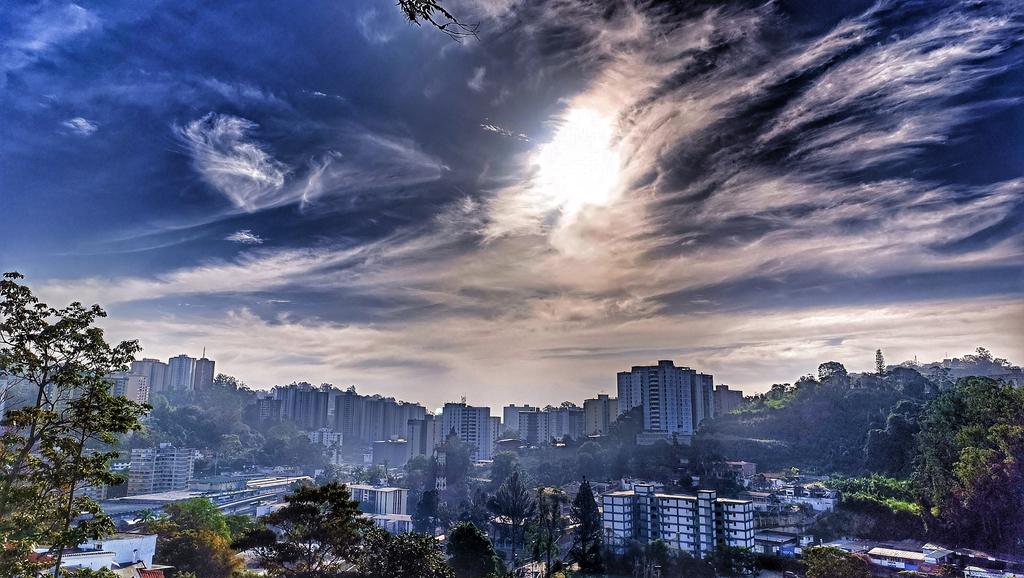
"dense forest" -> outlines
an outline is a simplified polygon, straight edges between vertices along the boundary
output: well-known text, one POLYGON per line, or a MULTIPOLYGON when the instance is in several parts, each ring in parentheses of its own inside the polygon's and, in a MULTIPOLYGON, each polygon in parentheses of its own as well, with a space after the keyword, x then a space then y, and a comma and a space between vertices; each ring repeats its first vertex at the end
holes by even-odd
POLYGON ((1017 514, 1024 509, 1024 390, 1003 379, 1020 371, 980 347, 976 354, 954 360, 955 373, 936 365, 883 367, 875 374, 850 375, 839 362, 822 363, 816 376, 806 375, 794 384, 774 385, 769 392, 748 398, 740 409, 707 423, 694 445, 714 447, 725 457, 756 462, 760 470, 798 468, 802 471, 833 476, 829 484, 843 493, 838 510, 819 519, 813 530, 821 538, 852 536, 886 539, 900 537, 940 540, 947 544, 1017 551, 1024 547, 1024 524, 1017 514), (969 375, 975 372, 993 377, 969 375))

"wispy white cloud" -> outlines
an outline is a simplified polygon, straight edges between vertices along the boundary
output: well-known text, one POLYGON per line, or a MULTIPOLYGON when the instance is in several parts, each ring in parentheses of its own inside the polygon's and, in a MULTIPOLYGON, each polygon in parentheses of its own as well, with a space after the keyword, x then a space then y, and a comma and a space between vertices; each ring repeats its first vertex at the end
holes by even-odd
POLYGON ((486 73, 486 67, 481 66, 474 69, 474 73, 467 81, 467 87, 476 92, 483 92, 488 84, 485 79, 486 73))
POLYGON ((64 4, 43 3, 33 7, 26 7, 15 14, 8 26, 6 40, 0 38, 0 85, 6 82, 7 75, 31 65, 43 58, 60 46, 87 32, 99 28, 101 24, 99 17, 93 12, 77 4, 72 3, 64 4))
POLYGON ((526 142, 530 140, 524 133, 517 133, 497 125, 488 122, 479 125, 485 131, 496 133, 502 136, 512 138, 526 142))
POLYGON ((264 239, 247 228, 228 235, 225 240, 248 245, 256 245, 264 243, 264 239))
POLYGON ((386 44, 395 38, 395 33, 386 17, 376 9, 369 9, 359 14, 356 18, 357 27, 360 33, 366 40, 372 44, 386 44))
POLYGON ((423 151, 416 142, 409 138, 366 131, 358 127, 353 127, 346 146, 350 152, 346 154, 333 151, 308 159, 303 171, 275 158, 268 145, 256 138, 257 123, 229 114, 210 113, 175 129, 191 156, 194 168, 207 183, 227 198, 237 210, 251 213, 270 208, 292 204, 308 205, 322 198, 357 191, 380 190, 437 180, 447 168, 439 159, 423 151))
POLYGON ((75 133, 81 136, 89 136, 96 132, 99 128, 99 125, 95 122, 82 117, 75 117, 65 121, 61 124, 75 133))
POLYGON ((250 212, 278 205, 290 201, 287 194, 281 194, 285 184, 285 179, 291 168, 273 157, 264 144, 252 139, 252 133, 259 125, 246 119, 226 114, 210 113, 177 129, 179 135, 190 150, 195 168, 210 185, 226 196, 235 207, 250 212))

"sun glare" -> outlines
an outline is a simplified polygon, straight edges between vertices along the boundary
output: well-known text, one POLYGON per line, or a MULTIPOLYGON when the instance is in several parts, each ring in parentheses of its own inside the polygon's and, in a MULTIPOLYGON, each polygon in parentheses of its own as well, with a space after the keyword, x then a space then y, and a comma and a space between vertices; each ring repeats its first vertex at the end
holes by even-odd
POLYGON ((570 109, 551 141, 540 148, 535 160, 538 171, 536 185, 545 199, 562 210, 563 215, 573 215, 586 205, 603 205, 609 203, 619 178, 620 162, 618 150, 612 143, 613 127, 610 119, 594 109, 570 109))

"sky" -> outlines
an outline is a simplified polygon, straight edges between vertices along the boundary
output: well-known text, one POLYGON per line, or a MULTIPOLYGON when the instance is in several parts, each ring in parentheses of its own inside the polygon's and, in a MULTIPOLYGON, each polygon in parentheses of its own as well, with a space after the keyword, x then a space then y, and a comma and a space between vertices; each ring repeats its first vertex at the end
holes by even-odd
POLYGON ((600 392, 615 393, 615 372, 669 358, 750 393, 796 379, 829 359, 869 371, 878 347, 890 362, 935 360, 984 347, 1019 364, 1024 358, 1024 6, 1020 2, 924 1, 627 2, 610 0, 452 0, 446 5, 464 21, 479 25, 479 37, 456 42, 434 29, 406 23, 391 0, 174 2, 4 2, 0 8, 0 269, 21 271, 35 291, 51 304, 100 303, 110 314, 103 324, 110 339, 138 339, 149 357, 207 353, 226 372, 259 389, 295 381, 326 382, 435 406, 464 396, 474 404, 579 402, 600 392))

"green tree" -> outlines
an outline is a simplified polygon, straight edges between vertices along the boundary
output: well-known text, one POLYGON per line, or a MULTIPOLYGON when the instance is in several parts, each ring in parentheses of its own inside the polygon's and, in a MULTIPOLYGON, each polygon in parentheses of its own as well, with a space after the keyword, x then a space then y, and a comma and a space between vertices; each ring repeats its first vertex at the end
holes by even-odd
POLYGON ((710 561, 720 576, 749 576, 757 574, 757 559, 753 552, 749 549, 726 546, 719 546, 714 552, 710 561))
POLYGON ((837 377, 844 378, 848 376, 848 372, 843 364, 833 361, 829 361, 819 365, 818 370, 818 380, 823 383, 837 377))
POLYGON ((347 562, 356 558, 362 538, 372 527, 372 522, 360 515, 358 503, 351 499, 351 493, 345 485, 334 482, 321 486, 301 486, 285 498, 286 506, 260 519, 263 523, 274 528, 276 532, 264 527, 248 530, 233 545, 237 550, 252 551, 260 562, 273 576, 290 577, 318 576, 340 571, 347 566, 347 562))
POLYGON ((928 405, 919 421, 917 468, 914 477, 925 522, 931 534, 980 547, 1012 550, 1024 547, 1024 523, 1018 513, 1024 510, 1024 494, 1019 489, 1024 486, 1024 391, 988 377, 961 378, 951 390, 943 393, 928 405))
POLYGON ((500 487, 489 503, 490 510, 500 517, 509 529, 511 548, 512 569, 515 570, 517 562, 517 546, 521 544, 526 524, 535 516, 537 509, 537 504, 531 495, 521 476, 521 472, 516 469, 500 487))
POLYGON ((518 456, 513 452, 499 452, 494 457, 491 465, 490 476, 490 488, 492 491, 498 487, 508 478, 518 465, 518 456))
POLYGON ((375 526, 366 531, 357 564, 359 571, 368 578, 384 577, 395 578, 454 578, 453 570, 446 564, 444 554, 437 542, 432 536, 407 532, 396 537, 375 526))
POLYGON ((192 573, 203 578, 230 578, 244 567, 243 562, 231 547, 229 542, 223 535, 207 530, 181 532, 165 538, 162 535, 154 561, 175 566, 174 577, 178 578, 185 573, 192 573))
POLYGON ((412 517, 415 532, 424 533, 433 535, 437 526, 440 513, 439 510, 440 504, 438 491, 434 489, 423 492, 417 504, 412 517))
POLYGON ((806 565, 806 578, 870 578, 870 570, 868 564, 863 559, 833 547, 815 547, 804 551, 804 561, 806 565))
POLYGON ((175 525, 179 531, 208 531, 216 534, 226 539, 230 539, 231 535, 227 518, 208 498, 193 498, 184 501, 167 504, 164 508, 166 519, 175 525))
POLYGON ((464 522, 455 526, 448 536, 447 552, 449 556, 449 564, 453 569, 455 578, 482 578, 488 576, 500 574, 503 570, 499 559, 488 537, 482 530, 472 523, 464 522))
POLYGON ((229 578, 244 565, 230 545, 230 533, 227 517, 207 498, 195 498, 167 505, 162 516, 148 519, 142 524, 144 530, 158 535, 157 551, 154 560, 159 563, 175 566, 175 578, 189 572, 204 578, 229 578))
POLYGON ((118 454, 109 450, 121 435, 137 429, 147 407, 112 394, 108 374, 126 369, 140 348, 134 340, 111 346, 94 322, 107 315, 99 306, 86 307, 77 302, 58 310, 43 303, 21 282, 21 274, 7 272, 0 281, 0 374, 8 374, 29 399, 9 399, 10 408, 3 417, 0 448, 0 516, 0 577, 28 575, 41 568, 38 559, 30 556, 33 544, 47 544, 57 563, 56 577, 63 571, 59 566, 65 549, 112 531, 114 525, 94 501, 77 493, 85 487, 118 484, 124 479, 108 471, 108 462, 118 454))
POLYGON ((876 374, 882 376, 886 374, 885 367, 886 367, 884 357, 881 349, 877 349, 875 354, 875 358, 876 374))
POLYGON ((602 552, 603 538, 601 516, 589 481, 584 479, 570 509, 570 516, 573 526, 573 539, 569 554, 570 558, 579 565, 582 572, 599 573, 604 571, 602 552))
POLYGON ((553 559, 559 554, 558 542, 565 530, 565 526, 561 511, 567 499, 564 493, 556 488, 542 488, 537 488, 537 496, 538 514, 535 522, 535 529, 533 535, 533 550, 534 560, 545 562, 545 575, 551 575, 553 559))

